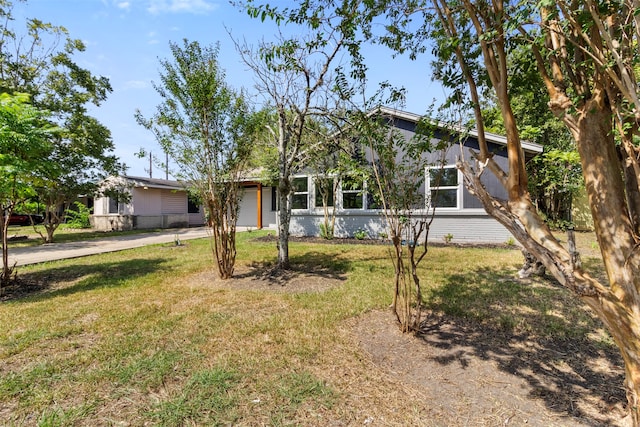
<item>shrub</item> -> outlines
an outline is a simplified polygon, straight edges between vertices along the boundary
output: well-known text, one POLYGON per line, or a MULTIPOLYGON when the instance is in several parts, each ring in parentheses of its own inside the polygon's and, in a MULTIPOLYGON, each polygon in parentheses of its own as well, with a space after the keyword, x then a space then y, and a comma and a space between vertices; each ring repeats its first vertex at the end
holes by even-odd
POLYGON ((321 223, 319 227, 320 229, 320 236, 325 239, 328 240, 332 240, 334 237, 334 230, 332 226, 321 223))
POLYGON ((362 240, 366 238, 367 236, 367 234, 365 230, 361 228, 360 228, 354 232, 354 237, 358 240, 362 240))
POLYGON ((74 204, 75 208, 70 208, 66 210, 66 224, 72 228, 91 228, 90 217, 92 209, 77 201, 74 204))

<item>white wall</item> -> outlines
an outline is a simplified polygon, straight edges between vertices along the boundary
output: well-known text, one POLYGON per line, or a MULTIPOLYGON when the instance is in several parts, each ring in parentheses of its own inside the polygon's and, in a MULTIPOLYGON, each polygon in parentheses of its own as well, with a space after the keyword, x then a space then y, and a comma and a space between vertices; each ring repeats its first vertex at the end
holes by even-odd
POLYGON ((160 214, 184 214, 188 212, 188 206, 187 191, 181 191, 161 190, 161 205, 160 214))
POLYGON ((163 190, 152 188, 144 189, 140 187, 132 188, 132 196, 131 203, 133 207, 132 214, 137 215, 157 215, 161 213, 161 192, 163 190))
MULTIPOLYGON (((258 218, 257 215, 257 195, 258 191, 257 187, 249 187, 244 190, 240 204, 240 207, 237 225, 247 227, 257 227, 258 218)), ((271 210, 272 204, 272 192, 271 187, 262 186, 262 227, 275 228, 276 224, 276 212, 271 210)))
POLYGON ((262 223, 263 227, 274 228, 277 226, 276 211, 272 210, 272 187, 263 186, 262 201, 262 216, 263 214, 262 223))
POLYGON ((240 206, 237 224, 238 226, 251 227, 257 227, 257 187, 250 187, 244 189, 240 203, 240 206))

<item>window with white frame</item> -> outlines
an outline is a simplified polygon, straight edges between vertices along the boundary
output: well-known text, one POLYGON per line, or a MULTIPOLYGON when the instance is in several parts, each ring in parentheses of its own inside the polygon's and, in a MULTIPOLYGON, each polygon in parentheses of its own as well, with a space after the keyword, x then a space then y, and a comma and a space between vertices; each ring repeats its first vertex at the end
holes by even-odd
POLYGON ((430 207, 445 208, 459 208, 461 204, 460 201, 460 185, 459 172, 455 165, 448 165, 441 167, 428 167, 426 172, 427 174, 427 195, 430 207))
POLYGON ((292 179, 292 209, 308 209, 308 200, 309 196, 308 185, 308 177, 297 177, 292 179))
POLYGON ((364 182, 362 177, 344 177, 341 182, 342 208, 345 209, 364 209, 364 182))

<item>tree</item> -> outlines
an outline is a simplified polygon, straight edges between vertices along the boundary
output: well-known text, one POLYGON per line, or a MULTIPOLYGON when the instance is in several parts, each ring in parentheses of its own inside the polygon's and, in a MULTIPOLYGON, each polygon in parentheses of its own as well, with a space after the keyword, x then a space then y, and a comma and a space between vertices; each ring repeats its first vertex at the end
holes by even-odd
POLYGON ((29 96, 25 94, 10 95, 3 92, 0 97, 0 235, 2 242, 2 273, 0 277, 0 290, 10 282, 14 269, 9 263, 8 256, 8 226, 10 217, 16 205, 34 195, 33 184, 38 175, 44 172, 47 164, 41 160, 47 157, 53 148, 53 137, 58 130, 49 124, 47 113, 34 107, 28 103, 29 96))
POLYGON ((430 226, 433 221, 435 212, 435 200, 425 200, 425 166, 433 167, 430 172, 438 183, 442 174, 447 144, 444 140, 434 146, 431 141, 431 127, 422 122, 416 129, 415 135, 409 139, 400 131, 392 125, 393 118, 385 115, 382 109, 373 112, 356 112, 352 120, 355 137, 368 153, 367 157, 370 164, 370 177, 373 201, 382 212, 393 248, 390 252, 394 267, 395 278, 392 308, 403 332, 418 332, 423 321, 422 308, 423 301, 421 280, 418 267, 428 254, 428 238, 430 226))
POLYGON ((92 117, 80 115, 65 121, 65 133, 57 139, 49 158, 50 166, 47 170, 34 184, 38 199, 45 207, 45 220, 43 224, 47 234, 39 233, 46 243, 54 242, 54 233, 64 219, 64 214, 69 207, 74 205, 74 201, 80 195, 87 194, 91 195, 101 192, 98 183, 108 175, 117 175, 121 168, 116 157, 108 153, 113 147, 109 131, 92 117))
MULTIPOLYGON (((530 160, 526 165, 532 202, 550 225, 555 228, 572 230, 571 208, 573 200, 584 186, 579 156, 570 133, 564 125, 548 108, 549 97, 537 68, 534 55, 528 45, 517 45, 507 53, 508 57, 510 98, 517 126, 523 139, 542 145, 544 149, 543 153, 530 160)), ((484 97, 492 101, 481 113, 488 131, 503 135, 505 131, 499 106, 490 92, 485 91, 484 97)))
POLYGON ((281 11, 267 5, 255 6, 250 2, 245 6, 250 16, 263 19, 270 18, 277 23, 293 24, 308 32, 305 36, 284 37, 281 33, 278 42, 273 43, 263 42, 255 49, 246 44, 235 43, 243 60, 255 74, 257 90, 264 95, 276 114, 276 123, 269 127, 272 143, 277 147, 278 157, 278 269, 290 269, 288 245, 292 200, 292 175, 301 169, 319 142, 310 131, 310 118, 326 116, 339 109, 340 100, 349 94, 349 85, 344 73, 344 64, 340 64, 340 53, 347 51, 354 55, 351 77, 360 78, 362 74, 362 65, 358 54, 359 42, 354 23, 358 15, 358 1, 344 0, 335 5, 331 2, 326 6, 319 2, 304 2, 299 9, 281 11), (342 15, 334 15, 334 6, 341 9, 342 15))
POLYGON ((249 107, 242 92, 235 92, 225 81, 225 74, 218 63, 219 45, 203 48, 198 43, 184 40, 182 45, 170 43, 173 60, 161 60, 160 83, 154 83, 154 87, 162 99, 152 119, 145 119, 139 110, 135 114, 139 124, 152 131, 163 149, 179 167, 178 176, 186 180, 185 185, 193 187, 205 207, 212 229, 212 249, 220 278, 225 279, 232 277, 234 269, 236 253, 235 238, 241 193, 240 180, 250 158, 254 133, 258 123, 257 117, 249 107))
POLYGON ((475 160, 467 159, 458 163, 467 186, 482 202, 487 212, 507 227, 526 249, 535 256, 558 281, 589 306, 605 324, 621 352, 625 365, 625 385, 631 422, 636 426, 640 424, 640 254, 638 248, 640 225, 640 172, 638 140, 640 123, 640 102, 636 71, 638 63, 637 49, 640 33, 637 2, 626 0, 618 2, 586 0, 582 2, 550 1, 513 3, 497 0, 492 2, 463 0, 459 1, 434 0, 417 4, 394 4, 389 17, 401 27, 416 13, 421 13, 425 24, 419 32, 404 33, 394 30, 395 47, 410 48, 421 45, 420 36, 429 35, 437 41, 436 53, 440 61, 450 65, 459 84, 458 89, 470 98, 480 136, 485 132, 478 91, 480 79, 485 76, 497 99, 505 130, 509 160, 509 171, 502 171, 492 161, 483 138, 475 160), (517 43, 528 43, 533 51, 541 78, 550 97, 549 108, 570 130, 580 156, 584 181, 608 280, 601 281, 591 276, 575 263, 568 250, 558 242, 533 205, 528 192, 520 135, 510 97, 508 53, 517 43), (496 175, 507 189, 508 200, 498 200, 490 196, 479 179, 487 169, 496 175))
POLYGON ((116 157, 111 154, 114 148, 109 130, 87 113, 87 104, 99 105, 111 90, 110 84, 106 78, 93 76, 89 71, 78 66, 72 56, 85 50, 84 44, 79 40, 70 38, 66 29, 37 19, 27 19, 25 35, 13 27, 15 21, 12 16, 13 3, 9 0, 0 0, 0 91, 8 93, 24 92, 30 94, 33 107, 49 111, 49 120, 65 131, 58 134, 49 156, 45 160, 48 164, 34 183, 35 195, 45 207, 45 221, 46 235, 40 234, 46 243, 53 241, 54 233, 62 221, 65 209, 81 194, 91 194, 98 190, 98 182, 107 175, 116 174, 121 168, 116 157))

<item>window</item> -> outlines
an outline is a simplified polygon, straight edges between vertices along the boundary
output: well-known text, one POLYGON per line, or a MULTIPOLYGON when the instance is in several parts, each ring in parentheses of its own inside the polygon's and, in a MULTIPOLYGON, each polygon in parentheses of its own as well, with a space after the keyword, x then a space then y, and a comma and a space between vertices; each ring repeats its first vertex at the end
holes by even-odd
POLYGON ((188 213, 200 213, 200 204, 196 197, 191 196, 188 196, 188 213))
POLYGON ((343 209, 364 209, 363 196, 364 192, 363 183, 363 179, 361 178, 346 177, 342 181, 342 205, 343 209))
POLYGON ((115 214, 119 213, 118 205, 118 201, 116 197, 109 197, 108 200, 109 201, 108 212, 110 214, 115 214))
POLYGON ((458 171, 456 167, 452 165, 439 168, 428 168, 427 172, 428 180, 429 203, 431 207, 446 208, 459 208, 459 190, 460 188, 458 171))
POLYGON ((292 200, 292 209, 308 209, 308 181, 307 177, 302 177, 298 178, 293 178, 292 183, 292 189, 293 193, 292 200))
POLYGON ((327 207, 334 207, 334 178, 316 178, 314 182, 315 182, 315 207, 324 207, 323 198, 326 197, 326 203, 327 207))

